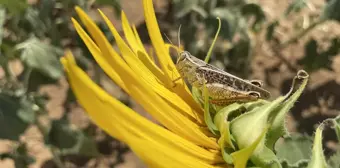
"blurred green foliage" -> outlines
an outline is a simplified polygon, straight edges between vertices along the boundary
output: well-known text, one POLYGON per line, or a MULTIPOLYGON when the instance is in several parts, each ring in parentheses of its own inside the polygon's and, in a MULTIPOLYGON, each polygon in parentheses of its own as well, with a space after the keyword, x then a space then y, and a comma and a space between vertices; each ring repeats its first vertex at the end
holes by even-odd
MULTIPOLYGON (((170 29, 176 30, 178 27, 178 22, 183 24, 181 32, 181 39, 184 41, 185 49, 189 51, 194 55, 202 59, 206 56, 207 50, 212 42, 213 36, 217 29, 217 24, 216 17, 222 18, 222 26, 220 38, 216 45, 212 62, 218 65, 224 65, 222 68, 228 69, 228 71, 242 77, 246 77, 251 73, 250 63, 253 59, 254 51, 257 41, 254 39, 261 35, 261 32, 265 32, 267 43, 272 45, 274 52, 280 52, 287 47, 295 44, 296 41, 316 27, 330 20, 334 20, 339 21, 340 0, 329 0, 324 6, 323 10, 317 18, 313 15, 308 16, 312 21, 307 28, 297 30, 296 34, 291 37, 286 41, 276 37, 275 32, 280 25, 280 21, 286 19, 292 15, 297 15, 304 8, 308 6, 308 0, 293 0, 278 19, 268 20, 262 7, 257 3, 244 0, 227 0, 194 0, 190 1, 172 0, 173 10, 173 19, 177 24, 170 29)), ((330 41, 331 45, 328 50, 323 52, 315 51, 318 46, 312 41, 306 44, 305 56, 299 61, 299 65, 309 71, 314 71, 323 68, 330 68, 331 58, 339 53, 337 38, 330 41)), ((288 60, 281 60, 285 63, 288 64, 289 68, 296 71, 298 68, 290 64, 288 60)), ((285 59, 279 56, 280 59, 285 59)))
MULTIPOLYGON (((27 167, 36 161, 28 153, 26 146, 26 142, 21 140, 20 138, 29 126, 36 125, 43 136, 45 144, 54 156, 53 160, 56 166, 60 167, 64 167, 61 158, 70 155, 75 155, 87 157, 96 157, 100 155, 95 139, 87 131, 76 128, 68 121, 67 112, 60 120, 55 120, 49 119, 49 125, 42 124, 39 117, 48 115, 45 108, 48 97, 38 92, 38 89, 45 84, 58 84, 59 79, 64 76, 63 69, 59 60, 63 54, 65 48, 74 48, 74 46, 80 46, 85 52, 77 58, 79 62, 85 64, 85 70, 89 64, 93 64, 93 60, 86 56, 85 46, 80 44, 79 38, 72 27, 70 22, 70 18, 75 16, 74 8, 76 5, 81 7, 85 10, 105 5, 112 5, 118 15, 120 12, 120 2, 117 0, 110 1, 100 0, 96 1, 78 0, 62 1, 64 0, 40 0, 34 3, 30 4, 25 0, 0 0, 0 66, 4 70, 5 74, 4 78, 0 78, 0 139, 10 140, 18 143, 12 152, 0 154, 1 159, 10 158, 14 160, 16 168, 27 167), (19 60, 22 65, 23 71, 18 75, 13 73, 9 62, 19 60)), ((69 104, 72 99, 72 91, 70 89, 67 99, 69 104)))

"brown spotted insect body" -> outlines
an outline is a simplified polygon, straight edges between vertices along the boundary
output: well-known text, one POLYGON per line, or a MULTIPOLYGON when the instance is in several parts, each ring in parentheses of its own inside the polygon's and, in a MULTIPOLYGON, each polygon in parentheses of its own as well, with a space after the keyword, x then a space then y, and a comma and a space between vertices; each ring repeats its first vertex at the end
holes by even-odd
POLYGON ((185 51, 180 53, 176 63, 176 67, 180 74, 182 78, 184 78, 193 86, 203 91, 204 83, 208 91, 208 96, 212 99, 211 103, 219 105, 224 105, 229 104, 235 102, 244 102, 253 101, 259 99, 267 99, 270 97, 270 93, 266 90, 262 88, 262 84, 260 81, 254 80, 251 81, 242 79, 226 72, 199 59, 193 56, 189 52, 185 51))

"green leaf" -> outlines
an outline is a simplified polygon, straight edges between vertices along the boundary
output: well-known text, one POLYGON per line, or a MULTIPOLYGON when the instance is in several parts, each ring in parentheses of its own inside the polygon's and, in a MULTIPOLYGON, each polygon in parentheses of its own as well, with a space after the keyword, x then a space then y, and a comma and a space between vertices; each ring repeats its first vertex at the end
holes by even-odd
POLYGON ((59 119, 61 120, 53 120, 51 126, 48 137, 49 143, 50 143, 57 147, 61 149, 70 148, 74 147, 76 145, 77 141, 77 132, 70 127, 70 125, 67 120, 63 119, 59 119))
POLYGON ((20 108, 17 112, 18 117, 23 121, 30 124, 34 124, 36 119, 36 116, 35 111, 38 110, 39 107, 36 105, 30 100, 25 96, 21 98, 19 104, 20 104, 20 108))
POLYGON ((46 76, 46 73, 42 73, 41 71, 37 70, 32 70, 29 76, 28 84, 27 87, 27 91, 32 92, 38 91, 38 89, 42 86, 40 85, 53 84, 57 84, 58 80, 50 78, 49 76, 46 76))
MULTIPOLYGON (((221 29, 221 35, 225 38, 231 41, 234 36, 238 30, 239 26, 240 19, 242 19, 243 18, 239 17, 239 14, 229 10, 226 8, 225 8, 219 7, 221 8, 216 8, 211 11, 211 16, 215 17, 211 19, 209 19, 206 21, 206 25, 211 27, 215 22, 215 18, 218 17, 220 18, 222 22, 221 29)), ((214 26, 213 28, 214 32, 216 30, 216 26, 214 26)))
POLYGON ((249 17, 250 16, 254 16, 255 18, 255 20, 253 24, 252 25, 253 30, 257 31, 261 29, 261 25, 266 19, 265 13, 262 8, 262 7, 257 4, 253 3, 249 3, 247 4, 242 6, 241 11, 242 15, 249 17))
POLYGON ((0 46, 2 44, 3 32, 3 28, 6 17, 6 13, 5 9, 1 6, 0 7, 0 46))
POLYGON ((303 65, 307 71, 313 71, 317 70, 321 68, 328 68, 329 70, 331 63, 332 65, 332 58, 338 54, 340 50, 339 51, 340 45, 340 38, 336 37, 330 41, 330 44, 328 48, 324 50, 320 50, 318 46, 318 42, 317 41, 313 39, 306 43, 305 48, 305 55, 302 59, 298 61, 298 63, 303 65))
POLYGON ((1 119, 0 126, 0 139, 6 139, 11 140, 18 141, 20 136, 26 129, 30 124, 34 122, 35 117, 35 113, 32 109, 33 105, 32 102, 12 96, 5 94, 1 94, 0 92, 0 117, 1 115, 0 121, 1 119))
POLYGON ((34 8, 28 8, 25 13, 24 19, 25 19, 27 26, 26 31, 34 32, 37 36, 44 36, 44 32, 45 34, 47 31, 47 27, 43 20, 40 17, 40 11, 34 8))
POLYGON ((96 156, 100 153, 97 149, 95 141, 91 137, 87 136, 80 130, 73 128, 72 127, 67 120, 63 118, 64 119, 56 120, 52 121, 52 125, 48 135, 48 142, 57 147, 60 148, 62 154, 64 155, 75 154, 92 157, 96 156))
POLYGON ((323 10, 323 13, 321 15, 321 19, 326 19, 340 21, 340 0, 329 0, 325 6, 323 10))
POLYGON ((329 168, 340 168, 340 151, 337 151, 336 153, 329 158, 328 162, 329 168))
POLYGON ((312 156, 311 160, 308 165, 308 168, 327 168, 328 166, 323 152, 322 141, 322 136, 323 124, 321 124, 317 129, 315 133, 314 141, 313 145, 312 156))
POLYGON ((290 167, 286 161, 281 162, 282 167, 285 168, 307 168, 308 164, 308 161, 304 160, 302 160, 298 162, 295 164, 297 165, 291 166, 290 167))
POLYGON ((307 6, 307 1, 309 0, 294 0, 294 1, 290 3, 288 7, 286 9, 284 13, 285 16, 287 16, 293 12, 298 12, 302 9, 307 6))
POLYGON ((53 79, 59 79, 63 74, 63 72, 61 64, 59 60, 59 58, 62 54, 64 52, 60 49, 47 44, 41 41, 34 37, 31 37, 31 38, 22 43, 18 44, 15 49, 22 50, 21 56, 21 60, 30 67, 34 69, 38 70, 42 73, 53 79))
POLYGON ((23 12, 28 7, 27 0, 1 0, 0 3, 0 5, 2 5, 9 10, 10 13, 14 15, 17 15, 23 12))
POLYGON ((9 153, 9 157, 13 159, 16 168, 25 168, 29 167, 29 165, 35 162, 35 159, 30 155, 29 154, 27 149, 26 144, 22 143, 16 148, 16 150, 10 154, 9 153))
POLYGON ((294 134, 290 135, 292 136, 286 137, 284 138, 282 142, 278 143, 276 143, 275 148, 276 154, 279 159, 281 163, 283 163, 287 165, 287 167, 296 167, 298 168, 302 161, 303 162, 307 163, 310 159, 311 155, 312 142, 313 144, 312 138, 306 135, 294 134))
POLYGON ((275 20, 277 21, 275 21, 269 24, 268 28, 267 26, 266 36, 266 40, 268 41, 272 40, 275 32, 276 27, 280 26, 279 25, 279 21, 275 20))
POLYGON ((39 18, 44 21, 47 21, 54 16, 52 14, 53 12, 53 10, 56 4, 56 1, 52 0, 40 0, 38 1, 39 11, 39 18))
POLYGON ((187 1, 179 0, 174 0, 173 3, 174 3, 175 15, 176 18, 181 18, 183 17, 193 10, 194 7, 199 6, 200 0, 191 0, 187 1))

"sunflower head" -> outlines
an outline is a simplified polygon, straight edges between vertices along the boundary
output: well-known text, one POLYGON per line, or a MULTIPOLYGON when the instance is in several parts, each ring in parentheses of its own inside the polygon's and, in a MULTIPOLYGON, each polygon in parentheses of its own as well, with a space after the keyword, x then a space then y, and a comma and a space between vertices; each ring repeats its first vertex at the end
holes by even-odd
MULTIPOLYGON (((109 28, 114 38, 120 52, 115 50, 98 27, 83 10, 78 7, 75 9, 87 32, 76 19, 72 19, 74 27, 96 61, 109 77, 133 99, 137 102, 154 118, 161 124, 156 124, 143 117, 110 95, 97 85, 78 67, 70 50, 61 60, 66 70, 72 88, 78 100, 93 121, 101 128, 112 136, 129 145, 132 150, 150 167, 187 167, 191 168, 224 167, 244 168, 247 164, 262 167, 269 163, 278 163, 273 150, 273 146, 280 136, 285 135, 284 124, 284 116, 289 110, 302 92, 307 82, 308 76, 304 71, 299 72, 296 77, 291 92, 272 101, 261 100, 250 102, 230 104, 222 107, 209 104, 207 88, 200 91, 194 88, 190 91, 184 82, 170 56, 169 49, 173 46, 164 42, 160 32, 151 0, 143 0, 145 20, 155 54, 148 53, 143 45, 135 26, 130 24, 123 11, 121 17, 125 41, 102 11, 98 11, 109 28), (263 158, 269 154, 270 158, 263 158)), ((177 63, 188 57, 188 52, 181 52, 178 57, 177 63)), ((208 62, 210 54, 206 60, 208 62)))

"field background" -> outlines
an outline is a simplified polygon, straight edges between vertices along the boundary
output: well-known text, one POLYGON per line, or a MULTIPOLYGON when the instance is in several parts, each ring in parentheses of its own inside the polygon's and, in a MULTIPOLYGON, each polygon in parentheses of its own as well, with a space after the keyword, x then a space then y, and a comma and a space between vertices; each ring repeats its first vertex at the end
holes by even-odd
MULTIPOLYGON (((219 38, 217 47, 213 51, 218 54, 214 55, 211 63, 224 68, 229 72, 250 79, 259 79, 264 81, 264 87, 270 91, 274 97, 284 94, 288 91, 293 77, 298 69, 304 69, 310 73, 310 81, 308 87, 294 107, 287 119, 287 125, 290 131, 312 135, 318 123, 325 119, 339 115, 340 103, 340 56, 339 52, 340 40, 340 24, 336 21, 327 21, 314 28, 296 42, 278 51, 275 48, 275 40, 269 41, 265 40, 266 32, 266 27, 276 19, 280 18, 293 1, 289 0, 274 1, 270 0, 259 0, 255 1, 262 9, 266 17, 262 29, 255 33, 250 33, 251 49, 251 57, 245 58, 240 58, 240 60, 227 59, 222 56, 230 47, 227 39, 219 38), (335 51, 329 55, 326 51, 334 44, 335 51), (247 59, 248 63, 243 63, 242 59, 247 59)), ((47 114, 40 118, 43 122, 48 123, 52 120, 58 120, 64 117, 70 122, 69 127, 81 130, 92 137, 95 145, 100 154, 96 156, 83 156, 79 154, 72 154, 62 157, 67 167, 95 167, 140 168, 147 167, 130 151, 127 146, 115 140, 93 125, 82 108, 73 99, 66 79, 63 75, 54 82, 37 85, 36 92, 42 95, 47 95, 50 99, 45 103, 47 114)), ((210 45, 215 31, 209 34, 205 25, 188 22, 179 23, 175 18, 176 13, 176 5, 172 4, 170 0, 154 0, 154 4, 161 30, 169 36, 173 43, 177 44, 176 34, 180 23, 182 26, 182 35, 184 43, 190 52, 202 58, 210 45), (186 27, 198 25, 195 40, 191 42, 197 46, 204 46, 199 52, 186 41, 186 27)), ((35 158, 35 162, 31 164, 29 168, 50 168, 55 167, 51 159, 53 154, 44 146, 43 136, 35 125, 30 125, 20 136, 18 141, 0 140, 0 153, 13 153, 20 144, 26 144, 28 156, 35 158)), ((309 18, 315 18, 321 14, 326 1, 322 0, 309 0, 307 7, 280 20, 280 25, 276 27, 274 32, 276 40, 283 41, 287 40, 308 24, 309 18)), ((83 62, 88 73, 110 93, 128 104, 138 112, 150 118, 137 103, 131 100, 118 88, 110 80, 93 62, 90 57, 84 56, 83 62)), ((141 0, 121 0, 120 4, 130 22, 136 25, 146 47, 151 47, 145 26, 142 4, 141 0)), ((101 8, 110 19, 118 30, 123 34, 119 17, 114 7, 109 4, 99 5, 95 3, 89 9, 89 13, 93 19, 100 21, 96 8, 101 8)), ((324 135, 325 151, 328 156, 340 147, 336 144, 334 131, 326 131, 324 135)), ((24 65, 18 57, 10 58, 9 64, 16 77, 24 72, 24 65)), ((58 47, 72 48, 79 55, 85 55, 78 43, 74 43, 64 35, 63 44, 58 47)), ((14 167, 15 161, 10 158, 5 158, 0 161, 0 167, 9 168, 14 167)), ((5 71, 0 67, 0 80, 5 78, 5 71)), ((72 16, 73 9, 70 5, 65 11, 71 14, 66 16, 72 16)), ((29 5, 36 5, 40 1, 29 0, 29 5)), ((217 21, 213 20, 211 24, 216 28, 217 21)), ((240 37, 235 36, 231 40, 238 41, 240 37)), ((11 129, 9 125, 0 125, 9 129, 11 129)), ((5 114, 1 120, 6 120, 5 114)), ((71 37, 75 33, 71 32, 71 37)), ((222 28, 221 32, 226 31, 222 28)))

